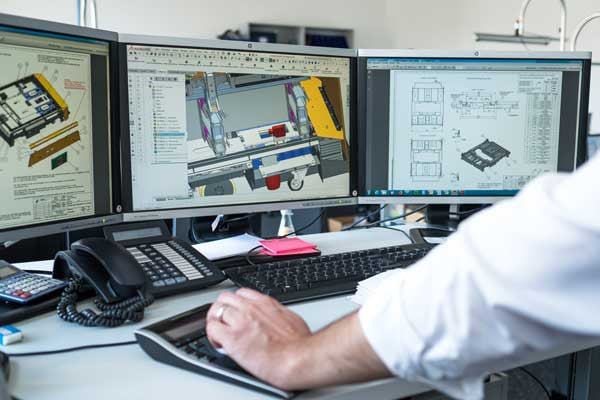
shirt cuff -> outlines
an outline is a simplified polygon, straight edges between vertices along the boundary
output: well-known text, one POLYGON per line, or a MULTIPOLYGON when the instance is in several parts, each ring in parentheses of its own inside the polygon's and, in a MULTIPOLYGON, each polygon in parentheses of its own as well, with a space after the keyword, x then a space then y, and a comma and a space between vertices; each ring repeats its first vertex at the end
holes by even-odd
MULTIPOLYGON (((423 383, 454 398, 464 400, 480 400, 484 399, 483 382, 483 377, 465 377, 461 379, 432 379, 428 377, 422 360, 426 345, 415 329, 410 319, 410 313, 406 310, 403 298, 404 287, 410 283, 411 274, 426 272, 413 267, 395 274, 387 281, 377 287, 377 292, 370 297, 359 311, 359 320, 364 334, 371 347, 392 374, 404 379, 423 383)), ((423 296, 423 306, 427 307, 427 296, 423 296)))

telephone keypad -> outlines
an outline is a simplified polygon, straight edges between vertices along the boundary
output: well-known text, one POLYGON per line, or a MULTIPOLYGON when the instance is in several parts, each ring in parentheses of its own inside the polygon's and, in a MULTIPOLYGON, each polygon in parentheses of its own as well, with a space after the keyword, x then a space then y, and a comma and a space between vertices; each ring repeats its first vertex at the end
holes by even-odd
POLYGON ((126 248, 136 259, 151 282, 154 287, 163 287, 182 283, 199 279, 206 277, 210 277, 214 274, 198 257, 175 241, 171 241, 164 243, 147 244, 126 248))

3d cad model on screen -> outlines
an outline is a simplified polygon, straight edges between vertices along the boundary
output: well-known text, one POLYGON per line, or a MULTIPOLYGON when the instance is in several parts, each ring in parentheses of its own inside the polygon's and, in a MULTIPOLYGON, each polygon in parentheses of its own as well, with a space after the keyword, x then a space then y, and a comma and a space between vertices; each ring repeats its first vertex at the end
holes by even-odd
POLYGON ((52 221, 58 219, 91 215, 94 208, 92 181, 92 103, 91 56, 85 53, 60 50, 61 40, 48 46, 47 39, 21 32, 0 31, 0 191, 4 199, 0 217, 0 228, 52 221), (23 46, 24 43, 36 43, 31 47, 23 46))
POLYGON ((505 157, 509 157, 511 152, 494 142, 487 139, 484 142, 461 154, 461 159, 476 168, 483 172, 487 168, 492 167, 505 157))
MULTIPOLYGON (((14 147, 17 140, 21 138, 27 140, 45 131, 53 124, 68 121, 71 116, 69 105, 57 89, 43 73, 35 73, 0 87, 0 136, 10 148, 14 147)), ((79 121, 74 121, 53 131, 40 139, 27 143, 29 157, 28 168, 33 166, 77 142, 81 141, 80 131, 72 131, 79 126, 79 121)), ((50 170, 54 170, 67 162, 66 152, 52 159, 50 170)))
POLYGON ((246 181, 251 191, 265 188, 269 191, 278 191, 284 181, 293 192, 303 190, 305 176, 316 175, 322 180, 348 173, 348 145, 343 117, 342 93, 339 79, 330 77, 317 77, 256 74, 208 73, 202 71, 186 76, 186 113, 188 132, 188 182, 191 189, 197 191, 200 196, 232 195, 237 191, 233 180, 240 177, 246 181))
POLYGON ((42 73, 36 73, 8 84, 0 88, 0 135, 11 147, 15 145, 15 140, 21 137, 29 138, 40 133, 43 128, 57 120, 64 121, 69 118, 69 107, 63 98, 42 73))

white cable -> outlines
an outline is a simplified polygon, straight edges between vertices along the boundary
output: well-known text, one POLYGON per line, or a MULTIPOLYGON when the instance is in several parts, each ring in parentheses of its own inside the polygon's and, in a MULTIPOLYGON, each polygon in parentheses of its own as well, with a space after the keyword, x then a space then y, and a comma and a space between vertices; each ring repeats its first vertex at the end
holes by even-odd
POLYGON ((81 26, 85 26, 86 3, 86 0, 78 0, 78 25, 81 26))
POLYGON ((94 29, 98 28, 97 6, 96 0, 89 0, 91 5, 90 10, 90 20, 89 27, 94 29))
POLYGON ((78 24, 83 27, 98 28, 97 5, 96 0, 78 0, 78 9, 79 13, 78 18, 78 24))
MULTIPOLYGON (((560 50, 565 52, 566 48, 566 41, 567 19, 567 9, 565 0, 559 0, 561 8, 560 38, 560 50)), ((525 33, 525 14, 529 5, 531 2, 531 0, 524 0, 523 4, 522 2, 520 13, 517 22, 517 31, 519 36, 523 36, 525 33)))
POLYGON ((590 22, 595 19, 600 18, 600 12, 596 12, 583 19, 577 26, 572 36, 571 47, 571 51, 576 51, 576 47, 578 38, 579 37, 581 32, 586 25, 590 22))

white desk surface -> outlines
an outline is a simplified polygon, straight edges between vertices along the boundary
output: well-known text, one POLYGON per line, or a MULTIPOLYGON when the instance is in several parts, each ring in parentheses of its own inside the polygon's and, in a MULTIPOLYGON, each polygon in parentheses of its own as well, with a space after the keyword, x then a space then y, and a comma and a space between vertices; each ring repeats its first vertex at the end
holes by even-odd
MULTIPOLYGON (((275 399, 273 397, 154 361, 136 345, 97 349, 55 355, 17 358, 11 360, 12 371, 9 386, 11 394, 25 400, 59 399, 63 400, 148 399, 196 398, 209 399, 275 399)), ((193 294, 185 294, 158 300, 146 310, 146 316, 142 322, 112 329, 102 328, 86 328, 63 322, 53 312, 15 324, 25 335, 24 341, 2 349, 8 353, 29 352, 51 350, 92 344, 109 343, 134 340, 133 332, 139 328, 200 305, 214 301, 221 291, 235 289, 231 282, 225 281, 221 285, 193 294)), ((387 400, 398 399, 429 391, 426 385, 395 379, 388 379, 365 384, 341 386, 305 392, 298 399, 356 399, 387 400)), ((324 254, 410 243, 407 236, 389 229, 374 229, 302 236, 307 240, 317 244, 324 254)), ((304 317, 313 331, 322 327, 356 309, 356 305, 348 300, 347 295, 323 300, 301 303, 289 307, 304 317)), ((572 346, 565 346, 519 364, 523 365, 598 346, 598 338, 572 346)), ((21 268, 49 269, 50 263, 46 262, 20 266, 21 268)), ((403 226, 403 231, 412 226, 403 226)))
MULTIPOLYGON (((274 399, 266 395, 154 361, 136 345, 122 347, 104 348, 54 355, 18 358, 12 358, 11 363, 12 370, 9 388, 12 394, 24 400, 35 399, 87 400, 102 399, 169 399, 173 398, 234 399, 274 399)), ((219 286, 196 293, 176 296, 158 300, 146 310, 146 316, 142 322, 112 329, 102 328, 86 328, 63 322, 52 312, 14 325, 24 332, 25 340, 2 350, 11 353, 42 351, 92 344, 107 343, 134 340, 134 330, 191 308, 214 301, 221 291, 235 289, 227 280, 219 286)), ((352 385, 305 392, 298 398, 305 399, 396 399, 428 391, 425 385, 393 379, 388 379, 361 385, 352 385)), ((371 229, 367 232, 359 230, 343 233, 308 235, 302 238, 317 244, 324 254, 409 243, 408 239, 404 234, 387 229, 371 229)), ((305 318, 311 329, 315 330, 356 309, 356 305, 343 296, 293 305, 290 307, 305 318)), ((38 263, 27 268, 44 269, 48 264, 38 263)))

